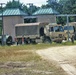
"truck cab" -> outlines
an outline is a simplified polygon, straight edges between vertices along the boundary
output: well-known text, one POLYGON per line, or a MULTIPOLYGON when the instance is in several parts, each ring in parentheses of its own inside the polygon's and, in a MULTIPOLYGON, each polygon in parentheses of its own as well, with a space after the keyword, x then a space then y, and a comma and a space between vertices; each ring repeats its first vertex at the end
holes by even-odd
POLYGON ((47 33, 49 37, 50 35, 50 37, 52 40, 52 41, 56 42, 60 42, 61 43, 64 38, 64 31, 63 26, 55 24, 54 25, 50 24, 46 26, 46 35, 47 33))
POLYGON ((74 39, 74 34, 75 36, 74 32, 75 34, 75 27, 71 25, 67 26, 66 24, 64 27, 64 29, 65 37, 70 39, 74 39))

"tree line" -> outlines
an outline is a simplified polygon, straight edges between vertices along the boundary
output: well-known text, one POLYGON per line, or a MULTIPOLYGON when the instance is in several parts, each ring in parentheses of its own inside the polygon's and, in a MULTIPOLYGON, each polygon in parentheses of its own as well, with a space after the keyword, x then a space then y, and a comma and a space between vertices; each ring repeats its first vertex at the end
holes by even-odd
MULTIPOLYGON (((24 4, 19 2, 19 0, 18 1, 16 0, 17 1, 13 0, 11 1, 9 1, 7 2, 5 7, 4 8, 4 9, 9 8, 19 8, 23 10, 23 11, 28 13, 28 15, 31 15, 36 11, 41 8, 50 8, 50 7, 56 10, 61 14, 75 14, 76 12, 76 0, 58 0, 60 1, 56 0, 47 0, 47 4, 45 5, 43 5, 40 7, 37 6, 32 4, 33 3, 24 4)), ((64 24, 66 22, 66 18, 64 17, 58 17, 57 22, 60 23, 64 24)), ((70 17, 69 20, 70 22, 75 21, 76 21, 76 17, 70 17)), ((1 6, 0 8, 1 10, 1 6)))

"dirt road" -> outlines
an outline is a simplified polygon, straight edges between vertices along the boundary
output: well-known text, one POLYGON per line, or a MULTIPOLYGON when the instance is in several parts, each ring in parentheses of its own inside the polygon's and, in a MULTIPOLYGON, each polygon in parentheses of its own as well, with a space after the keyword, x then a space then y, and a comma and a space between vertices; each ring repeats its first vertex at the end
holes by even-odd
POLYGON ((60 64, 60 66, 67 74, 68 75, 76 75, 76 65, 75 67, 76 59, 76 46, 65 46, 61 47, 53 47, 46 49, 42 50, 38 50, 37 53, 43 58, 50 61, 50 60, 55 61, 59 66, 60 64))

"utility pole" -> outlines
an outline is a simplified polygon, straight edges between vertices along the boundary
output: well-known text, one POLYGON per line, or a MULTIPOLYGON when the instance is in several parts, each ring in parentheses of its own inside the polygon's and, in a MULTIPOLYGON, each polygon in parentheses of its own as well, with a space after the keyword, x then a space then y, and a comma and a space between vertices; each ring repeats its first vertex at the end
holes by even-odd
POLYGON ((30 11, 30 15, 32 15, 32 11, 33 3, 27 3, 28 6, 29 4, 30 11))
POLYGON ((68 43, 69 41, 69 16, 67 14, 66 18, 67 16, 67 20, 68 32, 67 31, 68 34, 68 43))
POLYGON ((3 5, 6 3, 0 3, 2 15, 1 14, 2 20, 2 45, 4 45, 4 28, 3 17, 3 5))

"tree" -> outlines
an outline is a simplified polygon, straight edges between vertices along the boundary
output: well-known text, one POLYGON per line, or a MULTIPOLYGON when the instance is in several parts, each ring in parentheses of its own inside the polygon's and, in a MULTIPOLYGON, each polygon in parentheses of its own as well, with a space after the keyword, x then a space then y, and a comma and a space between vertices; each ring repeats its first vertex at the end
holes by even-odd
POLYGON ((62 5, 57 1, 59 0, 48 0, 46 5, 42 5, 41 8, 51 8, 59 12, 60 14, 62 11, 62 5))
POLYGON ((40 8, 36 6, 31 3, 27 4, 29 5, 28 10, 28 14, 31 15, 39 9, 40 8))
POLYGON ((58 0, 47 0, 47 2, 49 5, 55 2, 58 2, 58 0))
POLYGON ((59 0, 59 2, 62 6, 63 5, 69 0, 59 0))
POLYGON ((13 0, 8 2, 7 3, 5 8, 19 8, 26 12, 30 15, 32 15, 32 13, 33 13, 37 10, 40 8, 32 4, 30 5, 29 6, 28 8, 27 5, 24 4, 19 2, 19 0, 17 1, 13 0))
POLYGON ((6 8, 22 8, 22 6, 23 4, 18 1, 13 0, 8 2, 7 1, 6 8))
MULTIPOLYGON (((57 1, 59 0, 49 0, 47 1, 48 5, 47 3, 46 7, 50 7, 57 11, 61 14, 62 12, 63 5, 62 4, 57 1)), ((58 23, 61 24, 59 23, 64 24, 63 18, 62 17, 58 17, 57 19, 57 23, 58 23)), ((43 7, 45 7, 44 5, 43 7)))
POLYGON ((52 8, 56 10, 58 6, 57 0, 48 0, 47 2, 47 6, 52 8))
MULTIPOLYGON (((62 7, 63 11, 62 9, 62 14, 76 14, 76 0, 67 0, 65 1, 63 0, 58 1, 63 5, 63 9, 62 7)), ((76 21, 76 17, 70 17, 70 21, 76 21)))

